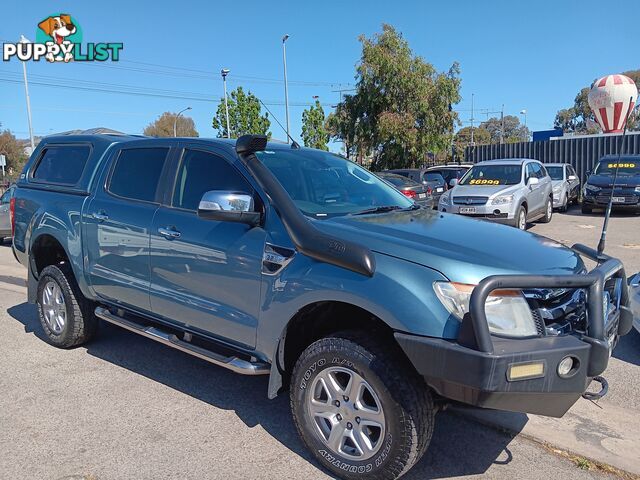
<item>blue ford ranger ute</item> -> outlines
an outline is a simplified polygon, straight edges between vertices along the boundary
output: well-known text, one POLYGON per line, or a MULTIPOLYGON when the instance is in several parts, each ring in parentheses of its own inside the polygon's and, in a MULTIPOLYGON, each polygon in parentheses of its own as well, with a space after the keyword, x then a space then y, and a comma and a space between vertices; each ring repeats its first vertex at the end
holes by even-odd
POLYGON ((323 466, 341 478, 398 478, 422 457, 430 442, 436 411, 448 402, 561 417, 595 380, 603 385, 595 396, 604 394, 606 382, 601 376, 619 336, 627 333, 632 325, 625 274, 621 262, 576 244, 571 250, 549 239, 506 227, 421 208, 359 165, 327 152, 268 142, 263 136, 244 136, 237 140, 165 139, 95 134, 47 136, 34 152, 18 182, 11 206, 15 257, 28 268, 28 297, 36 306, 48 342, 62 349, 82 344, 96 334, 100 319, 242 374, 269 375, 268 397, 289 390, 293 419, 303 441, 323 466), (599 266, 588 272, 581 257, 593 259, 599 266))

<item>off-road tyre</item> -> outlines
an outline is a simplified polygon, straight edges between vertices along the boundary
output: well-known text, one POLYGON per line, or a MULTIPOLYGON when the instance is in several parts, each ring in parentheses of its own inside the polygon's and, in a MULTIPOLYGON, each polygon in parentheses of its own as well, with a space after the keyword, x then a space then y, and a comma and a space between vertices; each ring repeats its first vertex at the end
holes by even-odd
POLYGON ((300 436, 307 447, 327 470, 343 479, 395 479, 403 475, 422 457, 430 442, 433 432, 436 411, 431 393, 424 381, 417 373, 397 345, 379 341, 368 336, 363 332, 340 332, 319 340, 307 347, 297 361, 292 374, 290 393, 291 408, 294 422, 300 436), (309 397, 314 394, 312 388, 319 374, 325 375, 336 368, 342 368, 354 372, 373 388, 382 406, 385 428, 377 440, 378 449, 372 457, 361 461, 346 457, 332 450, 323 440, 314 419, 309 410, 309 397))
POLYGON ((95 305, 82 295, 70 267, 66 262, 60 264, 47 266, 42 271, 39 278, 37 290, 37 306, 40 322, 49 343, 60 348, 69 348, 84 344, 96 335, 98 327, 98 321, 94 314, 95 305), (47 322, 45 312, 48 308, 45 302, 45 288, 55 284, 59 288, 59 292, 64 300, 64 304, 60 309, 66 312, 65 324, 58 330, 47 322))

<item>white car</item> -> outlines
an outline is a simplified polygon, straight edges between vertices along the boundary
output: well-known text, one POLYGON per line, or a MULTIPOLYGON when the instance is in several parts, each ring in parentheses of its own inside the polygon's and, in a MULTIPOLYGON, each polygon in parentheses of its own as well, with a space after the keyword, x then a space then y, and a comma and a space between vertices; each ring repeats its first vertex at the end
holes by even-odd
POLYGON ((640 333, 640 272, 631 278, 629 286, 630 306, 632 310, 634 319, 633 324, 636 330, 640 333))

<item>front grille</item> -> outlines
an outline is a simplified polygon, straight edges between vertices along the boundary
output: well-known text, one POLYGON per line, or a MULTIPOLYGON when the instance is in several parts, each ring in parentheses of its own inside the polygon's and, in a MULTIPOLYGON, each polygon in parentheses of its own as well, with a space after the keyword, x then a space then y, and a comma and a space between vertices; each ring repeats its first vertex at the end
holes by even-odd
POLYGON ((541 327, 540 322, 543 326, 542 330, 550 335, 567 334, 575 331, 586 332, 587 326, 586 303, 586 293, 584 289, 561 289, 542 289, 528 290, 524 292, 532 310, 537 329, 541 327))
POLYGON ((470 196, 460 196, 456 197, 453 197, 453 203, 456 205, 484 205, 487 203, 488 197, 470 196))

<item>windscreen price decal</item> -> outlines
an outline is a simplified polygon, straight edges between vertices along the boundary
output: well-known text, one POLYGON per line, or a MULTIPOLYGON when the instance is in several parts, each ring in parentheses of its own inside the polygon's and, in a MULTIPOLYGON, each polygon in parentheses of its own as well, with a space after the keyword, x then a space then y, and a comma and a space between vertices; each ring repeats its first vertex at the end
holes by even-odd
POLYGON ((615 163, 611 163, 613 164, 608 164, 608 168, 610 169, 621 168, 635 168, 637 164, 633 163, 621 163, 617 164, 615 163))
POLYGON ((498 185, 500 184, 500 180, 482 179, 473 179, 468 183, 471 185, 498 185))

